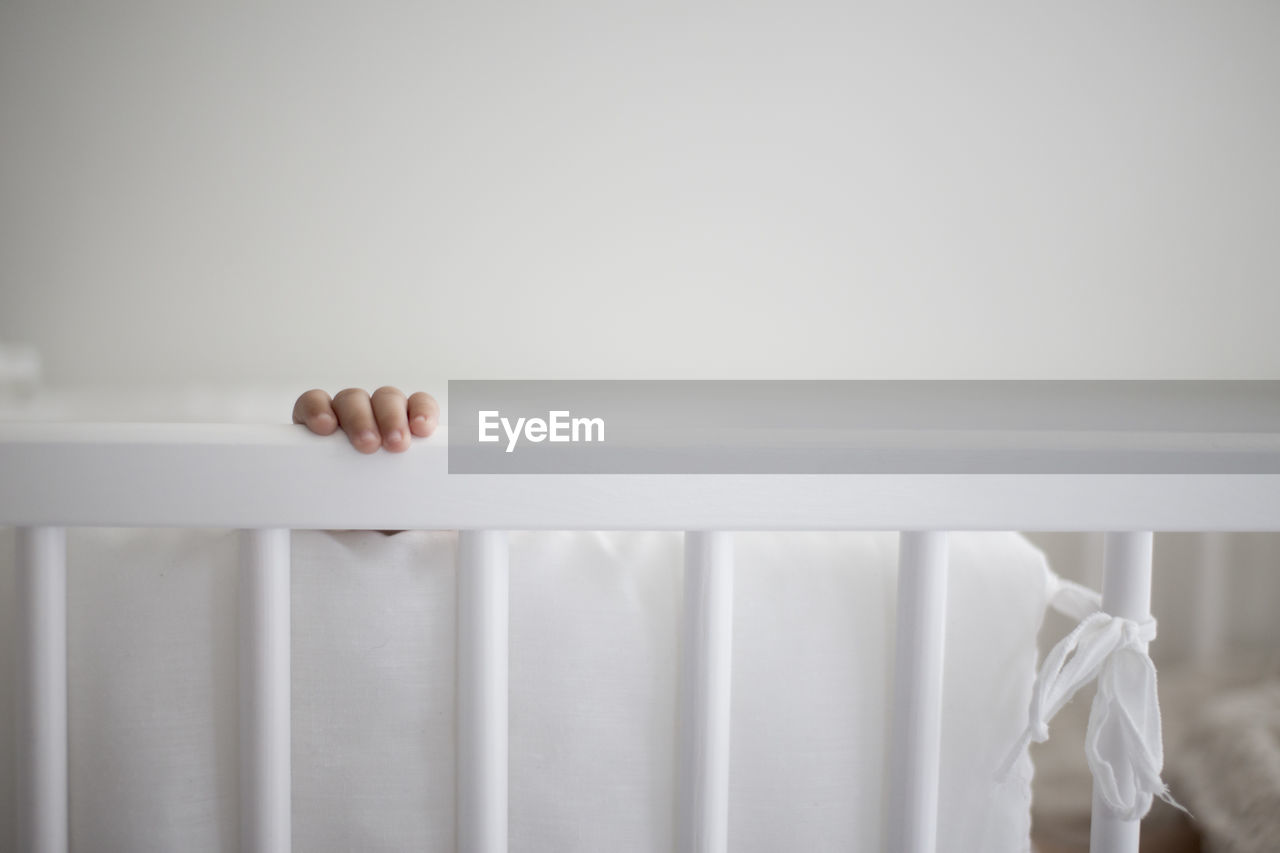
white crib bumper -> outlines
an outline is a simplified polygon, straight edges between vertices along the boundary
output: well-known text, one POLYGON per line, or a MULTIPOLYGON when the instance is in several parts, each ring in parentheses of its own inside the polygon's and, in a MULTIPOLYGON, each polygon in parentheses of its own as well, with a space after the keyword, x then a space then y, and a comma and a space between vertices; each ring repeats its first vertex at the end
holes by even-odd
MULTIPOLYGON (((73 529, 68 532, 71 834, 77 849, 217 851, 235 843, 237 816, 235 535, 230 531, 73 529)), ((516 532, 510 535, 510 826, 513 851, 650 851, 671 846, 675 776, 676 663, 679 649, 681 534, 516 532)), ((293 822, 295 850, 451 850, 454 843, 455 534, 294 531, 292 576, 293 822)), ((898 544, 895 533, 738 533, 736 542, 729 821, 729 847, 738 853, 787 849, 880 849, 898 544)), ((1035 640, 1048 598, 1049 574, 1039 551, 1015 534, 952 534, 942 734, 939 840, 947 851, 1024 852, 1029 834, 1030 765, 1024 748, 1015 779, 983 787, 1024 725, 1035 672, 1035 640)), ((0 609, 13 606, 12 530, 0 529, 0 609)), ((12 825, 14 792, 9 774, 0 777, 0 825, 12 825)), ((0 682, 11 683, 13 657, 0 655, 0 682)), ((0 743, 0 763, 12 766, 12 743, 0 743)))

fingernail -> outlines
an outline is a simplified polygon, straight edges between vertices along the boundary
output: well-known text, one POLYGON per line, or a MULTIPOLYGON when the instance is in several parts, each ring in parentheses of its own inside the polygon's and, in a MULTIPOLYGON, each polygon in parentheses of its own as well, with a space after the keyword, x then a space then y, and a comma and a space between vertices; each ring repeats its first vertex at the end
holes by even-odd
POLYGON ((397 430, 394 430, 387 434, 386 439, 388 443, 395 443, 399 441, 401 437, 401 433, 397 430))
POLYGON ((415 424, 421 425, 425 425, 427 421, 426 417, 422 415, 418 415, 413 418, 415 424))
POLYGON ((377 439, 376 433, 366 430, 359 433, 358 440, 364 443, 368 443, 377 439))

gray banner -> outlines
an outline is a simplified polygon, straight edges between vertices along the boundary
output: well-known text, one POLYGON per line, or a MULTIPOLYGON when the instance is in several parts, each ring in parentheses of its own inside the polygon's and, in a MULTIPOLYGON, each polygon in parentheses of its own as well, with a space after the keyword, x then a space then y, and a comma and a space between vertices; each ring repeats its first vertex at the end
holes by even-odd
POLYGON ((457 474, 932 473, 1280 473, 1280 382, 894 381, 791 380, 579 381, 453 380, 448 385, 449 471, 457 474))

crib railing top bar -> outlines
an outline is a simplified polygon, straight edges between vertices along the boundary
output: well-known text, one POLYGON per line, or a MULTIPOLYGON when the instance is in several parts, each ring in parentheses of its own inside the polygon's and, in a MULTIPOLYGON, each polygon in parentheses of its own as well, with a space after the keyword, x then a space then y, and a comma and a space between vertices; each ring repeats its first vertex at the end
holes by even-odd
MULTIPOLYGON (((1074 429, 911 428, 901 429, 833 428, 817 429, 745 425, 732 430, 675 427, 610 441, 644 453, 659 468, 687 463, 692 452, 709 456, 708 471, 724 470, 736 473, 794 473, 995 474, 1145 473, 1154 474, 1280 474, 1280 425, 1274 430, 1099 429, 1093 427, 1074 429)), ((251 448, 299 446, 320 457, 341 458, 356 453, 339 437, 318 437, 297 424, 20 422, 0 422, 0 445, 109 449, 124 446, 251 448)), ((448 457, 449 428, 443 425, 430 439, 416 439, 412 454, 441 455, 448 457)))
MULTIPOLYGON (((1207 468, 1198 473, 1151 473, 1120 469, 1091 474, 970 471, 904 470, 862 474, 450 475, 443 436, 418 442, 407 454, 360 455, 340 438, 314 436, 293 425, 171 424, 8 424, 0 424, 0 524, 32 525, 344 528, 363 529, 769 529, 1280 530, 1280 473, 1241 473, 1238 467, 1207 468)), ((1204 462, 1245 452, 1275 458, 1271 450, 1217 450, 1212 446, 1175 452, 1204 462)))

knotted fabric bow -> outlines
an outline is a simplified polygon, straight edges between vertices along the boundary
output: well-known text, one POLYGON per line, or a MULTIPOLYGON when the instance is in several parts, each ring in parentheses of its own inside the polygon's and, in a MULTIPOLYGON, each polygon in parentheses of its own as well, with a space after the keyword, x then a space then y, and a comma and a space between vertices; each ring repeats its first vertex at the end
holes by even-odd
POLYGON ((1066 610, 1080 610, 1087 601, 1094 609, 1046 656, 1033 689, 1028 728, 1001 768, 1000 775, 1006 777, 1028 743, 1048 740, 1048 722, 1083 687, 1096 677, 1098 684, 1087 727, 1086 752, 1098 794, 1114 816, 1133 821, 1146 815, 1155 795, 1179 807, 1160 778, 1163 762, 1161 722, 1156 685, 1156 672, 1145 647, 1157 634, 1154 618, 1141 623, 1097 610, 1097 594, 1073 584, 1064 589, 1066 610))

